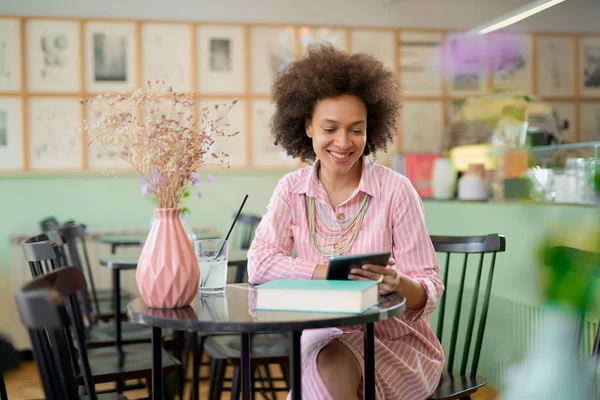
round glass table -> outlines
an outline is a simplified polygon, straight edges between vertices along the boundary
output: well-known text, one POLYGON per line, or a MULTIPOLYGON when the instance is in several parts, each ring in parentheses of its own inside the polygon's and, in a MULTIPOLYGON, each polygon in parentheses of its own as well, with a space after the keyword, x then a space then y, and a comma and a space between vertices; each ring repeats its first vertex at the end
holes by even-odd
MULTIPOLYGON (((223 295, 216 295, 196 297, 190 306, 172 309, 163 309, 147 307, 142 298, 136 298, 128 304, 127 310, 133 321, 152 326, 153 360, 153 398, 162 398, 161 339, 161 329, 166 328, 182 331, 209 333, 238 333, 241 337, 242 398, 250 400, 252 383, 250 356, 250 334, 263 333, 284 332, 290 334, 290 373, 292 385, 292 399, 296 400, 301 398, 300 338, 303 330, 309 329, 360 325, 364 325, 364 353, 363 394, 365 399, 375 399, 375 370, 374 323, 399 315, 405 309, 405 299, 400 295, 381 296, 378 305, 360 314, 344 314, 264 311, 255 311, 256 297, 256 290, 247 284, 230 284, 223 295)), ((197 376, 194 376, 194 393, 197 397, 197 376)))

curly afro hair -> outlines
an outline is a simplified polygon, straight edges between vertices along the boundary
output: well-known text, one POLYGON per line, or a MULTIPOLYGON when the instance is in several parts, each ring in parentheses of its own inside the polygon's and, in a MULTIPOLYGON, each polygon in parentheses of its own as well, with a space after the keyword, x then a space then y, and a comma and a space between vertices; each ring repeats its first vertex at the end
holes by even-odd
POLYGON ((335 48, 330 44, 309 45, 307 57, 292 63, 279 75, 272 87, 272 99, 275 109, 271 122, 271 128, 275 141, 275 145, 279 145, 291 156, 311 163, 316 157, 312 145, 312 141, 305 133, 305 122, 312 117, 316 105, 319 100, 346 94, 358 96, 365 104, 367 111, 367 140, 364 152, 365 155, 386 149, 396 133, 397 125, 401 104, 399 83, 392 71, 388 69, 374 57, 363 53, 349 54, 335 48))

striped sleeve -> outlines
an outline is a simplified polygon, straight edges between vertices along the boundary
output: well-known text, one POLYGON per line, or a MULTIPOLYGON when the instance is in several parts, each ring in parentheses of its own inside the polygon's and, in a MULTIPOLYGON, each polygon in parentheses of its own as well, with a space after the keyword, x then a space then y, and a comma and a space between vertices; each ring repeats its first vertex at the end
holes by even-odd
POLYGON ((393 256, 397 264, 399 271, 416 280, 424 287, 427 298, 425 306, 419 310, 412 310, 408 309, 400 316, 407 321, 413 322, 430 313, 435 309, 444 289, 443 284, 439 278, 439 266, 437 257, 426 228, 425 223, 422 203, 417 193, 408 180, 403 178, 399 183, 398 193, 401 193, 392 209, 393 239, 393 256))
POLYGON ((294 243, 292 229, 292 213, 288 179, 284 177, 279 183, 274 192, 267 208, 267 213, 262 219, 256 231, 255 237, 248 254, 248 271, 249 283, 258 284, 281 278, 294 279, 311 279, 317 264, 309 261, 290 257, 294 243))

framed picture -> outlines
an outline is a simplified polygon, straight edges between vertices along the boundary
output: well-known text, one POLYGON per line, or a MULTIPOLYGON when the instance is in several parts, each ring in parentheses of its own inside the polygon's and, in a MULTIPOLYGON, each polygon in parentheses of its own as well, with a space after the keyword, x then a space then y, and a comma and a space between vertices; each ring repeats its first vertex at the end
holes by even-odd
POLYGON ((481 35, 471 35, 451 34, 446 37, 444 45, 445 53, 445 59, 444 72, 447 85, 448 94, 451 96, 476 96, 485 94, 487 92, 488 70, 488 59, 485 54, 486 37, 481 35))
POLYGON ((522 90, 528 93, 532 93, 532 84, 531 80, 532 72, 531 66, 532 62, 532 42, 530 36, 522 34, 497 33, 491 35, 488 39, 488 43, 487 47, 492 63, 493 85, 494 89, 522 90))
POLYGON ((21 45, 20 24, 18 19, 0 18, 0 92, 15 92, 21 90, 21 45))
POLYGON ((197 57, 198 79, 198 89, 200 93, 223 94, 236 94, 245 92, 246 51, 245 46, 245 29, 241 26, 225 26, 209 25, 197 27, 197 42, 198 50, 197 57))
POLYGON ((191 39, 192 30, 191 26, 180 24, 148 23, 144 23, 141 27, 142 71, 143 83, 150 81, 165 81, 166 85, 179 92, 193 92, 192 84, 191 69, 192 62, 191 57, 191 39))
MULTIPOLYGON (((238 132, 238 134, 232 137, 224 137, 226 136, 215 137, 215 141, 212 150, 226 153, 229 157, 225 158, 231 168, 242 168, 247 166, 247 147, 248 133, 246 117, 246 102, 243 100, 238 100, 238 102, 229 112, 224 120, 230 125, 225 133, 231 133, 238 132)), ((199 107, 199 111, 205 108, 212 108, 215 104, 219 104, 219 110, 225 110, 231 103, 232 99, 219 98, 221 99, 203 99, 198 103, 199 107)), ((224 114, 221 111, 220 115, 224 114)))
POLYGON ((332 44, 335 47, 342 50, 347 50, 346 35, 346 31, 342 29, 336 29, 324 27, 320 28, 305 27, 299 27, 299 38, 302 50, 302 55, 306 54, 307 49, 310 44, 324 42, 332 44))
POLYGON ((136 54, 137 42, 135 24, 131 23, 111 22, 88 22, 85 26, 85 73, 86 91, 94 93, 99 92, 124 92, 130 90, 137 85, 137 59, 136 54))
POLYGON ((544 96, 573 96, 575 91, 574 74, 575 47, 573 38, 566 36, 536 36, 537 68, 537 94, 544 96))
POLYGON ((580 104, 581 138, 580 142, 585 142, 600 141, 600 102, 583 102, 580 104))
POLYGON ((403 105, 402 120, 402 153, 436 153, 440 151, 442 145, 443 129, 444 124, 443 119, 443 105, 441 101, 405 101, 403 105))
POLYGON ((287 65, 296 59, 296 36, 294 27, 253 27, 250 32, 251 58, 251 91, 255 94, 269 94, 271 85, 278 73, 284 69, 287 65))
POLYGON ((395 41, 395 35, 394 31, 387 31, 352 30, 351 35, 351 53, 364 53, 372 55, 381 61, 388 68, 395 71, 395 59, 394 55, 395 41))
POLYGON ((400 79, 403 95, 408 96, 414 95, 441 96, 442 92, 441 57, 441 46, 442 34, 436 33, 401 32, 399 36, 400 54, 399 64, 400 68, 400 79))
POLYGON ((297 165, 297 161, 286 154, 285 150, 273 144, 274 140, 271 135, 270 122, 273 112, 273 104, 268 100, 253 100, 251 105, 252 125, 252 152, 253 166, 258 167, 281 167, 286 166, 293 167, 297 165))
POLYGON ((580 83, 579 81, 580 93, 583 96, 600 96, 600 37, 584 37, 580 39, 579 46, 580 70, 580 83))
POLYGON ((75 21, 37 20, 28 20, 26 26, 27 89, 31 92, 59 92, 76 93, 81 91, 80 82, 81 71, 80 64, 81 60, 79 23, 75 21))
MULTIPOLYGON (((87 132, 87 142, 92 142, 86 146, 87 158, 87 170, 105 170, 109 169, 124 170, 133 170, 132 166, 111 151, 105 149, 97 143, 93 141, 94 137, 92 132, 87 132)), ((86 104, 85 106, 86 118, 89 123, 94 123, 97 119, 105 106, 98 104, 86 104)))
POLYGON ((49 169, 54 170, 80 169, 82 158, 82 141, 73 134, 76 123, 80 120, 82 106, 77 98, 34 97, 29 99, 28 108, 28 156, 30 169, 37 170, 49 169))
POLYGON ((559 122, 559 128, 562 128, 560 135, 562 140, 571 143, 576 142, 576 129, 575 125, 576 113, 575 104, 571 101, 553 101, 551 104, 556 114, 556 118, 559 122))
POLYGON ((22 110, 20 97, 12 97, 4 96, 0 98, 0 170, 18 170, 23 169, 23 147, 22 110))

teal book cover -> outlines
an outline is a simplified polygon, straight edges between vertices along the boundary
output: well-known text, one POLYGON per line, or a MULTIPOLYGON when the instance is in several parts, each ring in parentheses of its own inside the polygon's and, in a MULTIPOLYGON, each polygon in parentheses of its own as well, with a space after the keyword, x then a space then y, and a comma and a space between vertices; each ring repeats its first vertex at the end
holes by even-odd
POLYGON ((257 290, 264 289, 295 290, 322 290, 345 291, 356 291, 360 292, 378 284, 378 281, 354 281, 350 280, 346 281, 332 280, 305 280, 279 279, 256 286, 257 290))

